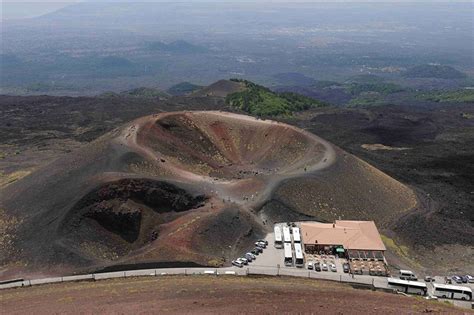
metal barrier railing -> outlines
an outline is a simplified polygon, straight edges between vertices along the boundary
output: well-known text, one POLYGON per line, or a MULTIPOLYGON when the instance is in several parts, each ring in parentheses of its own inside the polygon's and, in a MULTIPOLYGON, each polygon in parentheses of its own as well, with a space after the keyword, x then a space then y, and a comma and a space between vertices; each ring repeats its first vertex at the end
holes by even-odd
POLYGON ((296 268, 283 268, 272 266, 254 265, 250 265, 243 268, 235 268, 231 267, 223 268, 205 268, 201 267, 191 268, 166 268, 154 269, 132 270, 67 276, 29 280, 23 280, 0 284, 0 289, 4 289, 65 282, 78 281, 94 281, 117 278, 122 278, 146 276, 188 275, 232 275, 243 276, 252 275, 281 276, 302 277, 312 279, 369 285, 375 288, 387 288, 383 284, 382 278, 380 281, 374 281, 374 277, 370 276, 360 276, 335 274, 324 272, 319 272, 296 268))

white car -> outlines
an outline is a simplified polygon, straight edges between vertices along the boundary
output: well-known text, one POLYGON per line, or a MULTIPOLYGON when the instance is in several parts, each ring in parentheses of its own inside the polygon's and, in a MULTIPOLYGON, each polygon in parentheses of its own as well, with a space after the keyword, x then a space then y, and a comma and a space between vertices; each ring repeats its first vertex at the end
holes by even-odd
POLYGON ((237 267, 241 268, 243 267, 243 263, 239 260, 234 260, 232 261, 232 265, 233 265, 237 267))
POLYGON ((466 275, 465 277, 466 277, 469 283, 474 283, 474 277, 470 275, 466 275))
POLYGON ((241 257, 241 258, 236 259, 245 265, 248 265, 248 260, 246 258, 241 257))
POLYGON ((337 270, 336 265, 331 263, 330 266, 330 270, 333 272, 337 272, 337 270))
POLYGON ((313 261, 309 261, 307 264, 307 268, 310 270, 313 270, 314 268, 314 262, 313 261))
POLYGON ((322 263, 324 264, 321 264, 321 269, 324 271, 328 271, 328 265, 326 263, 322 263))

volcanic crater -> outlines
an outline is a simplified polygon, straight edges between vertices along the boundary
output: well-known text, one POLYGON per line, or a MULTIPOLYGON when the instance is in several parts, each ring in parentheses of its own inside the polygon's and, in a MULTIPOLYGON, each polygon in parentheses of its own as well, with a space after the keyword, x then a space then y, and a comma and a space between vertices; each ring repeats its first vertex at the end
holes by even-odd
POLYGON ((58 274, 87 271, 115 265, 153 263, 185 263, 216 266, 229 263, 230 259, 251 247, 254 240, 265 235, 276 221, 308 218, 329 221, 341 217, 345 219, 374 219, 381 227, 388 226, 399 215, 417 206, 417 196, 404 185, 315 135, 287 124, 219 111, 165 113, 143 117, 116 129, 70 155, 64 157, 7 187, 1 205, 9 218, 15 218, 16 225, 11 229, 16 250, 0 249, 1 279, 9 275, 58 274))

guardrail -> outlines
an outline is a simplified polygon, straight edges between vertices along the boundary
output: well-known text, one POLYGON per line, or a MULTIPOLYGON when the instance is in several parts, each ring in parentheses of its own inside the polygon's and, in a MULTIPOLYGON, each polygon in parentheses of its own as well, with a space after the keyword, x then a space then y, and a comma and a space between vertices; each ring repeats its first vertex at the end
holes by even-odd
POLYGON ((231 267, 227 268, 169 268, 153 269, 131 270, 88 274, 27 280, 21 280, 0 284, 0 290, 4 289, 34 286, 38 285, 78 281, 96 281, 108 279, 148 276, 187 275, 232 275, 241 276, 254 275, 277 276, 304 277, 305 278, 350 283, 368 286, 374 289, 387 289, 385 278, 377 279, 370 276, 355 276, 311 271, 304 269, 282 268, 270 266, 257 266, 249 265, 248 267, 242 268, 235 268, 231 267))

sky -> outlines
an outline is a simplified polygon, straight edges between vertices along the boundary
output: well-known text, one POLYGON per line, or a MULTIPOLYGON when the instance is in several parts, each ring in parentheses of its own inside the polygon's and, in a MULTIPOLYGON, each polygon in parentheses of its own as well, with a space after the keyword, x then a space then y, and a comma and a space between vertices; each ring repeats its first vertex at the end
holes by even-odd
MULTIPOLYGON (((5 1, 1 0, 2 4, 0 10, 1 20, 30 18, 43 15, 57 10, 69 5, 80 2, 84 2, 86 0, 50 0, 46 1, 42 0, 9 0, 5 1)), ((181 0, 178 2, 262 2, 341 2, 391 2, 395 3, 418 2, 426 3, 439 2, 455 3, 460 2, 471 2, 471 0, 406 0, 325 0, 246 0, 181 0)), ((141 2, 176 2, 178 1, 164 0, 138 0, 141 2)), ((123 0, 99 0, 102 2, 137 2, 139 1, 123 0)), ((92 0, 89 0, 89 2, 96 2, 92 0)))

